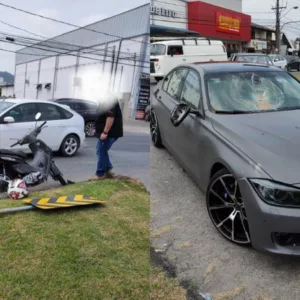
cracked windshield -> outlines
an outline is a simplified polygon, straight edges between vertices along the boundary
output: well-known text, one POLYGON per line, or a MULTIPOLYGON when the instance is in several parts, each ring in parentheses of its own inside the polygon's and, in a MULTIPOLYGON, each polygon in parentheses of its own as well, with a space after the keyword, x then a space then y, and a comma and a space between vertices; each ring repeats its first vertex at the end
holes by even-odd
POLYGON ((234 111, 251 112, 260 112, 282 110, 300 109, 300 85, 298 81, 287 73, 281 72, 267 72, 245 72, 214 75, 208 75, 206 79, 208 86, 208 91, 210 103, 212 107, 216 112, 221 111, 230 112, 234 111))

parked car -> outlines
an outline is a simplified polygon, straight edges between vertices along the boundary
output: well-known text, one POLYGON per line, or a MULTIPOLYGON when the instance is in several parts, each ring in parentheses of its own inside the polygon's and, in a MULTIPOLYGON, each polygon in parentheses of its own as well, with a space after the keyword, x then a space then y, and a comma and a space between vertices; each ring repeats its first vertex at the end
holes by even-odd
POLYGON ((287 70, 287 60, 281 55, 274 54, 270 54, 269 56, 272 61, 274 65, 280 68, 287 70))
POLYGON ((274 65, 272 61, 268 55, 259 53, 235 53, 230 57, 230 61, 244 62, 258 64, 263 64, 271 66, 274 65))
MULTIPOLYGON (((22 138, 27 133, 33 129, 36 124, 35 117, 38 112, 42 113, 39 122, 47 121, 47 127, 45 127, 39 136, 54 152, 59 151, 65 156, 70 157, 75 155, 80 147, 85 142, 84 123, 83 118, 78 114, 66 106, 55 103, 51 103, 48 101, 24 99, 8 99, 4 100, 0 100, 0 149, 9 149, 14 140, 22 138)), ((18 145, 14 149, 29 153, 30 151, 27 145, 23 146, 18 145)))
POLYGON ((88 137, 94 136, 95 122, 97 115, 97 104, 94 102, 85 100, 69 98, 62 98, 58 99, 53 99, 54 102, 62 104, 67 105, 73 110, 80 114, 84 119, 85 123, 85 132, 88 137))
POLYGON ((286 55, 285 58, 287 61, 287 71, 291 72, 292 71, 300 71, 300 58, 298 56, 294 55, 286 55))
POLYGON ((150 126, 152 143, 157 147, 165 146, 202 190, 206 193, 207 210, 212 222, 218 231, 227 239, 239 245, 252 245, 257 249, 275 253, 300 255, 300 154, 299 150, 300 140, 299 120, 300 110, 300 84, 293 76, 277 67, 239 63, 208 63, 204 64, 185 64, 172 70, 156 87, 151 102, 151 113, 150 126))
POLYGON ((188 38, 184 39, 178 39, 155 42, 150 45, 150 76, 155 78, 156 82, 160 80, 171 70, 175 67, 183 63, 190 63, 200 61, 208 61, 213 60, 218 61, 227 59, 227 54, 226 49, 222 41, 210 40, 203 38, 188 38))

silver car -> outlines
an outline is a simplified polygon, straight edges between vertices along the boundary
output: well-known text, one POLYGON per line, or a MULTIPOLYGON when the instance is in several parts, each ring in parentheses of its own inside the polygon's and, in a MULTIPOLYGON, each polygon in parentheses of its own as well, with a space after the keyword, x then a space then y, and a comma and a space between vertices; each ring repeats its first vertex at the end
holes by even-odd
POLYGON ((240 245, 251 245, 257 249, 275 253, 300 255, 300 83, 288 73, 274 66, 259 65, 228 62, 230 63, 204 63, 183 65, 172 70, 156 87, 151 102, 151 117, 150 124, 152 141, 155 147, 165 146, 202 190, 206 193, 207 211, 215 227, 226 239, 240 245))

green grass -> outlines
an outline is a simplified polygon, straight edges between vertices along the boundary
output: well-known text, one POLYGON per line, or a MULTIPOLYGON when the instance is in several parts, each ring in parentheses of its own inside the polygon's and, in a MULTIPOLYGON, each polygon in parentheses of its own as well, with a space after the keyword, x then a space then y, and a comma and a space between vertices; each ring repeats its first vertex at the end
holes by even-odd
MULTIPOLYGON (((37 210, 1 216, 0 245, 0 299, 27 299, 80 299, 149 299, 150 288, 149 227, 150 206, 149 195, 142 187, 133 182, 118 179, 92 183, 78 184, 32 195, 41 197, 80 194, 99 198, 106 201, 106 206, 72 209, 61 211, 43 211, 37 210)), ((0 208, 18 206, 22 205, 22 201, 0 200, 0 208)))
MULTIPOLYGON (((97 198, 106 201, 105 206, 85 207, 53 211, 46 211, 36 210, 4 215, 0 215, 0 299, 11 300, 68 300, 90 300, 112 300, 116 299, 141 300, 147 299, 158 300, 186 300, 186 291, 179 287, 176 281, 165 276, 163 272, 151 266, 150 259, 150 240, 149 229, 150 207, 150 197, 144 188, 135 181, 123 178, 93 183, 77 184, 53 190, 31 194, 30 197, 50 197, 80 194, 97 198)), ((22 201, 0 200, 0 208, 23 206, 22 201)))

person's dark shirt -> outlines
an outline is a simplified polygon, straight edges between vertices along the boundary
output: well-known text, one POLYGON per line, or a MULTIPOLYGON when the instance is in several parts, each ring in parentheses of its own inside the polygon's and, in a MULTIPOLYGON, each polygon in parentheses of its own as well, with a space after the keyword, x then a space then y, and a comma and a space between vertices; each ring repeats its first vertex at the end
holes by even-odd
POLYGON ((123 137, 123 125, 122 112, 119 103, 117 102, 112 108, 105 112, 101 111, 101 107, 100 106, 98 107, 97 118, 95 122, 95 127, 96 133, 100 138, 101 133, 103 133, 106 123, 107 118, 110 117, 114 117, 114 121, 112 126, 108 133, 108 137, 116 138, 123 137))

